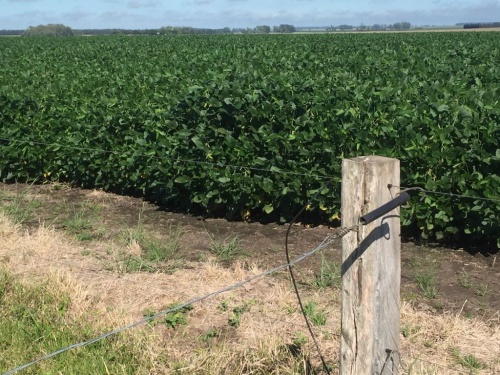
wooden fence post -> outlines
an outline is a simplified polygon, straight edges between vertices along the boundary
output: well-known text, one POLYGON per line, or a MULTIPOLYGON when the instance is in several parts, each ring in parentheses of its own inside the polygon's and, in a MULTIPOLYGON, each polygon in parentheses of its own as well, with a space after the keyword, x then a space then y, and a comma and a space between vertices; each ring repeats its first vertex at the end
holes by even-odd
MULTIPOLYGON (((399 346, 400 324, 400 249, 401 245, 399 212, 394 210, 369 224, 360 226, 358 232, 351 232, 342 238, 342 311, 340 355, 340 375, 390 375, 397 374, 400 358, 399 346)), ((343 160, 342 181, 342 227, 348 227, 358 224, 360 217, 394 199, 397 191, 388 189, 388 183, 398 187, 400 183, 400 160, 376 156, 366 156, 343 160)))

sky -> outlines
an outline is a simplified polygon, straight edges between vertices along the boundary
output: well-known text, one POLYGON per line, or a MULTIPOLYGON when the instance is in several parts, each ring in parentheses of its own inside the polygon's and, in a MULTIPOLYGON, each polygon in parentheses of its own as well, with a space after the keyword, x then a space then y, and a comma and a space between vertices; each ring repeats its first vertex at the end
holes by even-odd
POLYGON ((164 26, 189 26, 198 28, 253 27, 260 25, 268 25, 291 24, 298 27, 309 26, 325 26, 345 24, 356 26, 360 25, 387 24, 406 21, 414 25, 452 25, 462 22, 500 22, 500 0, 257 0, 82 0, 0 0, 0 29, 24 29, 30 26, 52 23, 63 24, 74 29, 95 29, 114 28, 139 29, 158 28, 164 26))

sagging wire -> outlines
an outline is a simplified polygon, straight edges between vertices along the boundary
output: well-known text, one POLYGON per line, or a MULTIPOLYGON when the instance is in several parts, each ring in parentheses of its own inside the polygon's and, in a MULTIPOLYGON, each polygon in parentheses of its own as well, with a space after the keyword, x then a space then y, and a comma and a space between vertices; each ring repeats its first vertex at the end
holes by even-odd
MULTIPOLYGON (((292 226, 312 201, 316 198, 320 191, 327 187, 332 181, 328 181, 302 208, 295 216, 290 223, 287 230, 285 240, 285 253, 289 272, 298 302, 309 332, 320 357, 324 369, 327 374, 330 375, 331 373, 327 365, 304 308, 300 295, 293 270, 290 261, 288 243, 289 236, 292 226)), ((405 203, 409 200, 408 190, 400 192, 395 198, 374 210, 360 217, 358 224, 350 227, 342 227, 337 229, 335 234, 330 236, 330 241, 336 238, 341 238, 343 237, 352 231, 357 231, 360 225, 366 225, 370 223, 405 203)))
POLYGON ((133 328, 151 321, 159 317, 164 316, 169 313, 177 311, 187 306, 200 302, 217 295, 234 290, 244 285, 292 266, 313 255, 326 247, 330 244, 330 238, 327 237, 315 248, 295 258, 289 263, 274 268, 253 276, 247 279, 200 297, 195 298, 171 308, 146 317, 138 321, 114 330, 103 334, 92 339, 67 346, 51 353, 3 373, 1 375, 11 375, 17 372, 64 353, 70 350, 86 346, 133 328))
MULTIPOLYGON (((297 299, 300 309, 305 321, 307 328, 318 353, 324 369, 327 374, 331 375, 330 369, 329 369, 318 342, 312 328, 308 318, 304 307, 302 301, 295 277, 292 266, 290 263, 289 249, 288 245, 290 232, 293 225, 306 209, 310 203, 312 201, 317 197, 320 191, 321 191, 330 185, 332 181, 330 180, 324 184, 312 198, 310 198, 306 205, 304 205, 291 221, 288 226, 285 238, 285 253, 287 264, 289 264, 288 269, 297 299)), ((315 370, 313 369, 314 373, 316 374, 315 370)))
POLYGON ((402 189, 399 194, 404 192, 413 191, 417 191, 424 194, 431 194, 440 195, 458 198, 467 199, 479 200, 497 203, 500 203, 500 199, 494 199, 482 197, 467 195, 443 192, 427 190, 421 187, 404 187, 396 186, 391 184, 387 184, 389 189, 396 188, 402 189))

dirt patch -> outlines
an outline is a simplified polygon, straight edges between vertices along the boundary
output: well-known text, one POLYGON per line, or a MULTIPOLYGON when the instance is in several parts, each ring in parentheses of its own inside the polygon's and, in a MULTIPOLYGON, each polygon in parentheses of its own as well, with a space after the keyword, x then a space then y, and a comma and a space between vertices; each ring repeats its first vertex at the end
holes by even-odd
MULTIPOLYGON (((164 211, 138 198, 125 197, 93 190, 74 189, 63 185, 0 185, 0 208, 10 220, 0 220, 0 262, 7 264, 12 271, 29 279, 60 272, 84 290, 89 300, 99 299, 100 311, 89 311, 89 319, 100 319, 111 309, 123 312, 122 323, 129 323, 172 306, 209 293, 285 263, 284 242, 287 227, 283 225, 235 222, 218 219, 208 219, 164 211), (154 257, 164 251, 173 250, 166 259, 154 257), (222 247, 227 256, 218 252, 217 246, 222 247)), ((500 262, 493 256, 471 255, 462 250, 422 246, 407 242, 402 245, 402 349, 411 358, 419 358, 419 362, 407 362, 406 367, 421 368, 421 373, 456 373, 431 364, 436 360, 447 368, 458 366, 450 347, 465 355, 471 353, 497 371, 500 365, 492 360, 500 355, 500 262), (476 345, 488 341, 488 347, 476 345)), ((185 373, 193 373, 200 361, 209 361, 214 346, 229 342, 249 357, 248 348, 259 348, 263 337, 269 338, 279 346, 301 344, 307 352, 314 351, 307 339, 307 331, 291 288, 285 271, 195 304, 194 309, 153 325, 164 345, 169 344, 185 373), (206 358, 194 358, 194 344, 206 350, 206 358), (177 330, 169 326, 178 324, 177 330), (182 323, 185 315, 188 324, 182 323)), ((315 283, 325 261, 333 267, 340 262, 340 240, 315 256, 308 258, 296 267, 297 277, 306 302, 316 302, 316 312, 327 316, 327 325, 314 327, 326 356, 336 363, 340 325, 339 286, 320 289, 315 283)), ((291 257, 295 257, 316 247, 334 229, 296 225, 290 236, 291 257)))
MULTIPOLYGON (((110 249, 99 249, 99 240, 113 241, 121 246, 121 241, 130 229, 140 226, 147 234, 155 237, 160 241, 168 242, 173 228, 181 232, 175 258, 187 262, 208 261, 218 259, 212 248, 217 244, 226 244, 234 240, 237 246, 230 260, 220 262, 227 267, 234 260, 246 261, 264 269, 269 269, 286 263, 284 252, 284 243, 287 226, 282 225, 239 222, 229 222, 223 219, 208 219, 164 211, 138 198, 126 197, 100 191, 70 188, 64 185, 5 185, 0 185, 3 206, 13 205, 13 199, 20 199, 15 204, 26 207, 27 214, 22 224, 28 228, 38 228, 40 223, 75 234, 83 246, 88 248, 97 258, 110 249), (77 218, 84 222, 75 225, 77 218)), ((402 299, 417 305, 426 306, 437 311, 462 311, 469 315, 485 317, 491 316, 500 311, 500 261, 494 256, 486 257, 478 253, 474 257, 466 251, 439 247, 419 246, 411 242, 402 243, 402 299)), ((290 233, 290 257, 296 257, 316 247, 334 229, 323 226, 315 227, 296 225, 290 233)), ((298 267, 299 278, 306 284, 321 265, 321 256, 305 259, 298 267)), ((331 261, 340 262, 341 243, 337 240, 324 254, 331 261)))

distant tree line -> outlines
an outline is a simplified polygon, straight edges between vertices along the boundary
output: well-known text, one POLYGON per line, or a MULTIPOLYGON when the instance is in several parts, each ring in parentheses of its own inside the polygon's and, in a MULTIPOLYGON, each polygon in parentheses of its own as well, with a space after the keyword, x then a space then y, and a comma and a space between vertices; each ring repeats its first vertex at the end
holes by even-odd
POLYGON ((268 34, 272 32, 277 33, 292 33, 296 31, 296 28, 292 25, 284 24, 280 24, 282 25, 272 27, 268 25, 260 25, 253 28, 233 28, 231 29, 227 27, 222 29, 201 29, 189 27, 171 27, 173 26, 162 27, 160 30, 160 34, 229 34, 268 34))
POLYGON ((500 22, 493 22, 489 23, 467 23, 463 24, 464 29, 486 28, 493 28, 500 27, 500 22))
POLYGON ((369 31, 367 30, 377 31, 394 30, 399 31, 408 30, 412 27, 410 22, 398 22, 393 24, 375 24, 371 26, 361 24, 360 26, 356 26, 344 24, 336 26, 333 25, 328 28, 327 27, 327 31, 348 31, 352 30, 363 31, 369 31))
POLYGON ((73 36, 73 31, 70 27, 60 24, 48 24, 46 25, 30 26, 24 31, 23 35, 28 36, 73 36))
POLYGON ((24 30, 0 30, 0 35, 48 36, 61 36, 84 35, 203 35, 226 34, 268 34, 272 32, 277 33, 291 33, 296 32, 296 28, 292 25, 286 24, 282 24, 278 26, 260 25, 253 28, 230 28, 228 27, 215 29, 203 28, 197 28, 186 26, 167 26, 156 29, 78 29, 74 30, 67 26, 60 24, 49 24, 45 25, 31 26, 24 30))
POLYGON ((6 36, 7 35, 22 35, 24 32, 24 30, 12 30, 2 29, 4 30, 0 30, 0 35, 6 36))

